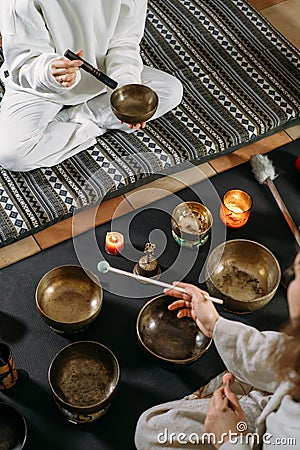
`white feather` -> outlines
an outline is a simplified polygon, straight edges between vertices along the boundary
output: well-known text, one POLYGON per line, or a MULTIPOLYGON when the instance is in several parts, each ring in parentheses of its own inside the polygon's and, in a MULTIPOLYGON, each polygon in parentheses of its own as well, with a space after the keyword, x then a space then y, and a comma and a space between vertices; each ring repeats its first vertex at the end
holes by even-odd
POLYGON ((266 156, 260 155, 262 154, 257 154, 250 157, 250 163, 252 167, 252 171, 254 174, 258 182, 261 184, 265 183, 265 182, 269 177, 272 181, 273 180, 275 179, 277 175, 275 171, 275 169, 271 160, 266 156))

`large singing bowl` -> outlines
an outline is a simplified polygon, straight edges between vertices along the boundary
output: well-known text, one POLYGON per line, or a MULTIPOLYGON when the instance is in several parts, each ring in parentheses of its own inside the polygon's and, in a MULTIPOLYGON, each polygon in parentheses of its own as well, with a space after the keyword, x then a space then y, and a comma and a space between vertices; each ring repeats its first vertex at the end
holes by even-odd
POLYGON ((13 407, 7 403, 1 402, 0 405, 0 449, 7 450, 22 450, 26 442, 27 436, 27 425, 24 416, 17 410, 13 407))
POLYGON ((109 407, 117 391, 120 377, 120 370, 118 362, 112 351, 102 344, 94 341, 79 341, 68 345, 61 350, 53 359, 48 372, 48 381, 55 402, 59 409, 69 422, 77 424, 81 424, 94 421, 103 416, 109 407))
POLYGON ((160 295, 147 302, 140 311, 137 318, 136 327, 138 341, 147 354, 155 360, 163 367, 167 369, 174 370, 188 365, 198 360, 207 350, 211 343, 211 339, 205 336, 200 330, 192 319, 187 317, 179 319, 177 316, 177 311, 172 311, 168 310, 168 305, 174 302, 175 298, 165 295, 160 295))
POLYGON ((128 84, 116 89, 112 94, 110 100, 111 108, 116 117, 122 122, 130 124, 139 124, 148 120, 153 116, 157 109, 158 105, 158 96, 152 89, 147 86, 139 84, 128 84))
POLYGON ((248 313, 259 309, 266 305, 272 299, 276 292, 280 282, 281 276, 281 270, 278 261, 270 250, 261 244, 254 241, 243 239, 236 239, 222 243, 213 250, 209 256, 206 267, 206 283, 209 293, 213 296, 223 299, 223 307, 230 311, 238 313, 248 313))
POLYGON ((86 329, 96 318, 101 310, 103 298, 103 292, 98 278, 91 272, 79 266, 67 265, 57 267, 46 273, 40 281, 36 290, 36 306, 39 313, 45 322, 55 331, 61 334, 75 333, 86 329))

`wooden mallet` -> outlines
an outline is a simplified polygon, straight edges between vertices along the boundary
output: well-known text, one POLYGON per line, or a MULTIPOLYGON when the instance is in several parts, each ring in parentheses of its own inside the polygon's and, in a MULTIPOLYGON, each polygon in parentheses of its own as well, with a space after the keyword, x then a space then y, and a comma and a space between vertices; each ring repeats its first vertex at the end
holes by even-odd
POLYGON ((265 184, 267 185, 286 221, 296 240, 298 247, 300 247, 300 233, 282 198, 279 193, 273 181, 277 177, 272 161, 266 156, 259 154, 253 155, 250 159, 250 163, 252 167, 252 172, 254 173, 255 177, 260 184, 265 184))
MULTIPOLYGON (((170 284, 151 278, 149 278, 119 269, 112 267, 105 261, 99 261, 97 268, 99 272, 104 274, 109 271, 125 276, 133 278, 139 281, 143 281, 145 283, 156 285, 164 288, 176 290, 183 293, 187 293, 184 289, 175 285, 170 284)), ((209 300, 216 303, 221 304, 223 303, 223 300, 209 296, 210 295, 206 294, 204 296, 206 300, 209 300)))

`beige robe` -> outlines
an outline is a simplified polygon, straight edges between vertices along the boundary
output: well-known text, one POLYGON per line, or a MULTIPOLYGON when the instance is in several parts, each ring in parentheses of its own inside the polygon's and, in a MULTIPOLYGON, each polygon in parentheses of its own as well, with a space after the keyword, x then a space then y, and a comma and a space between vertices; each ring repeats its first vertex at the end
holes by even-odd
MULTIPOLYGON (((288 393, 291 386, 287 383, 278 383, 275 379, 274 364, 276 355, 282 346, 286 338, 284 334, 270 331, 262 332, 238 322, 228 320, 220 317, 215 327, 213 338, 217 349, 228 370, 235 375, 236 379, 231 388, 237 394, 245 414, 248 429, 246 438, 233 437, 233 442, 227 442, 221 445, 220 450, 248 450, 252 448, 260 448, 266 450, 275 449, 295 449, 300 448, 300 404, 293 402, 288 393)), ((179 449, 215 449, 212 436, 205 436, 204 429, 204 423, 210 398, 215 389, 222 385, 222 373, 207 385, 201 388, 196 392, 182 399, 155 406, 144 412, 139 419, 136 430, 135 443, 138 450, 179 449)))

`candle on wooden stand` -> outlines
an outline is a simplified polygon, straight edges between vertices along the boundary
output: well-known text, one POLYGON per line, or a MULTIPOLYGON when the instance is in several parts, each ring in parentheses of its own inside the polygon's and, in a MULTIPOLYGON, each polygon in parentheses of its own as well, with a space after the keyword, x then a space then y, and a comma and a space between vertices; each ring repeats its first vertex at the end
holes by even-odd
POLYGON ((124 247, 124 237, 121 233, 117 232, 108 232, 106 233, 105 244, 105 251, 109 254, 113 255, 117 255, 121 252, 124 247))

